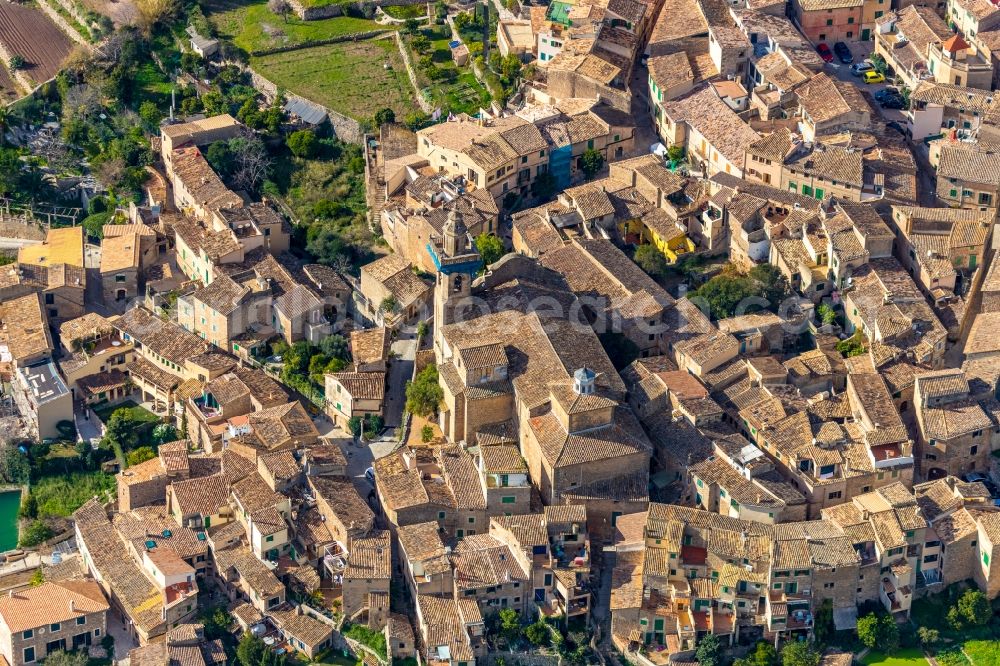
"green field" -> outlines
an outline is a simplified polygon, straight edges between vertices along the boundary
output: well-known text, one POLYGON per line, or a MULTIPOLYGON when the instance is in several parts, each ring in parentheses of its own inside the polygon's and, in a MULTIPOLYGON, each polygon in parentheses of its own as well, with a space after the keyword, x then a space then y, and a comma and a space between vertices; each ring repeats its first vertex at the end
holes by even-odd
POLYGON ((368 119, 380 108, 393 108, 398 119, 418 108, 413 100, 414 94, 405 70, 404 64, 394 40, 382 39, 354 42, 347 42, 303 49, 253 58, 250 63, 256 71, 279 86, 355 119, 368 119))
POLYGON ((865 666, 927 666, 927 662, 921 650, 916 648, 908 648, 906 649, 901 649, 891 656, 875 651, 869 652, 860 662, 865 666))
POLYGON ((422 4, 414 5, 398 5, 386 6, 382 8, 386 14, 393 18, 402 20, 411 19, 421 19, 427 17, 427 12, 426 5, 422 4))
POLYGON ((131 401, 125 401, 120 403, 111 405, 106 405, 93 409, 102 422, 107 423, 114 412, 120 409, 125 409, 131 412, 131 415, 134 420, 141 423, 158 423, 162 420, 153 413, 131 401))
POLYGON ((251 52, 329 39, 335 37, 374 30, 395 30, 394 26, 381 26, 370 20, 345 16, 313 21, 303 21, 291 14, 285 19, 268 10, 266 0, 252 0, 248 2, 240 2, 229 0, 210 0, 202 5, 204 13, 221 37, 229 40, 244 51, 251 52))
POLYGON ((973 640, 967 641, 964 645, 964 651, 974 666, 1000 666, 1000 641, 973 640))

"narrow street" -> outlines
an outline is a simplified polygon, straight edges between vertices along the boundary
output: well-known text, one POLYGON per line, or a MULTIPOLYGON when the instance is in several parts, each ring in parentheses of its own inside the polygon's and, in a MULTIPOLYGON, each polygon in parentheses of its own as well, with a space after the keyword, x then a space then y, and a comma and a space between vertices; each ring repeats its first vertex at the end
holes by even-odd
POLYGON ((386 389, 385 425, 390 428, 398 428, 402 422, 403 411, 405 404, 405 385, 412 378, 416 347, 416 337, 414 331, 401 331, 398 339, 391 344, 391 358, 386 389))

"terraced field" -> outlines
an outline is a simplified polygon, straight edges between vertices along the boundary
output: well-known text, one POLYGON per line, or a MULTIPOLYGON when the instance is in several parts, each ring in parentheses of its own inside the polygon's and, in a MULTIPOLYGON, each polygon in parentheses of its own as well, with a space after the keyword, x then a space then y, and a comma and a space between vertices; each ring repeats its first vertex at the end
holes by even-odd
MULTIPOLYGON (((25 62, 24 73, 37 84, 55 76, 74 44, 47 16, 38 9, 9 2, 0 2, 0 46, 6 57, 21 56, 25 62)), ((0 86, 5 83, 0 79, 0 86)))

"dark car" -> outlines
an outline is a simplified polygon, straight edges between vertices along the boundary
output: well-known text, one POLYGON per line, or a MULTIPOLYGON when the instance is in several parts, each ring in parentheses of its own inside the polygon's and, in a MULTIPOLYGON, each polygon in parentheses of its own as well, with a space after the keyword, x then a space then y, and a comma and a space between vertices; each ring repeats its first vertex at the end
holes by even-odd
POLYGON ((824 62, 829 63, 833 61, 834 56, 829 47, 824 43, 819 43, 816 48, 818 53, 824 61, 824 62))
POLYGON ((850 50, 844 42, 836 42, 833 49, 842 64, 852 64, 854 59, 850 50))
POLYGON ((893 109, 902 109, 906 106, 904 97, 896 88, 884 88, 874 93, 874 97, 882 108, 893 109))
POLYGON ((904 109, 906 105, 903 97, 898 95, 889 96, 880 101, 881 108, 892 109, 900 110, 904 109))

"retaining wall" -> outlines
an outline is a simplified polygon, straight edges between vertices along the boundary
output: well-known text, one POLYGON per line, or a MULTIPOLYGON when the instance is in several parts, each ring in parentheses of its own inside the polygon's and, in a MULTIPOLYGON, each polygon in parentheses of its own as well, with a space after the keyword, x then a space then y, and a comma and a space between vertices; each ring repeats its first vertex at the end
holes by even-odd
MULTIPOLYGON (((285 91, 285 96, 289 99, 301 99, 321 107, 326 111, 337 138, 346 142, 362 145, 364 140, 363 129, 357 121, 324 106, 290 92, 285 91)), ((273 99, 277 93, 278 86, 249 67, 245 67, 246 71, 250 74, 253 86, 261 92, 269 101, 273 99)))

